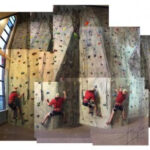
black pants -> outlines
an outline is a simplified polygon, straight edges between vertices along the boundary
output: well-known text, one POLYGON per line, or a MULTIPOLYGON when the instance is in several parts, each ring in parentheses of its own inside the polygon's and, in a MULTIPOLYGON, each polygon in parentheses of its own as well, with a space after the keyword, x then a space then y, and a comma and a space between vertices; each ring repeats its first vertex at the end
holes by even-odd
POLYGON ((91 108, 95 107, 92 105, 95 105, 95 103, 85 102, 87 103, 83 102, 82 104, 87 107, 91 108))
POLYGON ((113 109, 116 113, 117 110, 123 111, 123 106, 122 105, 118 105, 116 104, 113 109))
POLYGON ((59 111, 53 111, 51 112, 50 112, 49 116, 51 117, 59 115, 62 115, 63 117, 63 112, 59 111))
POLYGON ((11 104, 10 102, 9 106, 14 112, 14 119, 18 118, 17 117, 17 110, 18 108, 22 119, 22 113, 20 99, 19 98, 15 98, 15 99, 11 104))

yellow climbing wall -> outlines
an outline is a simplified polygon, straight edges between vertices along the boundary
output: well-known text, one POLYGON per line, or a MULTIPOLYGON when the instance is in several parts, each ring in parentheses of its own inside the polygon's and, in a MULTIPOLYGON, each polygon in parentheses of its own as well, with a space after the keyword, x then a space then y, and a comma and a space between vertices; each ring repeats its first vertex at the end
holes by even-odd
MULTIPOLYGON (((9 68, 9 81, 8 85, 9 89, 9 95, 14 89, 14 87, 18 87, 18 91, 20 94, 24 93, 24 97, 21 99, 21 103, 23 112, 24 120, 25 118, 25 123, 26 124, 22 125, 28 128, 33 128, 34 120, 34 108, 33 110, 34 104, 34 82, 39 80, 39 76, 38 57, 38 50, 19 49, 14 49, 12 50, 11 51, 11 60, 9 68)), ((14 124, 12 116, 12 112, 9 108, 9 122, 14 124)), ((21 125, 21 122, 19 118, 17 124, 17 125, 21 125)))

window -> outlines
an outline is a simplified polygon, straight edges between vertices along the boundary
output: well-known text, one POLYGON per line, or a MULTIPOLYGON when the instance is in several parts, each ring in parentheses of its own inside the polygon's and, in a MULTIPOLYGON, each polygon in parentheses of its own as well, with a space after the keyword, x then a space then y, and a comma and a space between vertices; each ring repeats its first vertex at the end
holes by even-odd
POLYGON ((4 49, 5 45, 6 45, 3 39, 0 37, 0 48, 3 49, 4 49))
MULTIPOLYGON (((9 17, 9 19, 7 25, 5 26, 3 31, 1 35, 0 36, 0 49, 2 49, 5 53, 5 49, 7 45, 10 35, 16 21, 16 20, 15 16, 13 16, 9 17)), ((1 55, 0 57, 0 110, 4 110, 6 108, 5 105, 5 90, 4 77, 5 69, 4 71, 5 65, 5 60, 1 55)))
POLYGON ((4 30, 1 35, 1 36, 4 40, 6 42, 8 38, 8 35, 5 30, 4 30))
POLYGON ((9 35, 11 31, 9 27, 8 26, 7 24, 5 27, 6 32, 7 32, 9 35))
POLYGON ((4 83, 4 69, 1 65, 0 67, 0 110, 6 109, 5 108, 5 96, 4 83))

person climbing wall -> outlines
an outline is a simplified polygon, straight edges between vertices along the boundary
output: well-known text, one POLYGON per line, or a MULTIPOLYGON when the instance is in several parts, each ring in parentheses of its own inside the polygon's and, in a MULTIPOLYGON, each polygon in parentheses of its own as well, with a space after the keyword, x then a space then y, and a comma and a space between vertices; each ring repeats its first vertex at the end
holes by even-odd
POLYGON ((48 105, 53 107, 53 111, 46 114, 45 118, 44 119, 41 123, 43 125, 45 125, 48 119, 49 119, 54 116, 58 115, 62 115, 64 119, 64 113, 62 111, 62 105, 65 100, 66 100, 67 96, 66 95, 66 91, 63 91, 64 96, 62 97, 59 96, 59 93, 56 93, 56 97, 49 102, 48 98, 47 101, 48 105))
POLYGON ((95 98, 96 89, 94 88, 90 90, 86 90, 85 95, 83 97, 83 103, 82 104, 87 107, 89 108, 89 114, 93 115, 95 110, 96 115, 102 117, 100 113, 99 115, 98 112, 96 102, 96 96, 95 98))
POLYGON ((12 110, 13 110, 14 114, 13 118, 15 119, 15 123, 17 123, 17 117, 18 115, 17 114, 19 109, 19 111, 22 123, 23 125, 24 123, 24 122, 21 106, 21 99, 24 95, 24 93, 20 95, 18 94, 17 89, 19 88, 15 87, 14 89, 15 90, 11 92, 9 96, 8 105, 12 110))
POLYGON ((116 89, 115 91, 117 94, 116 100, 115 101, 115 105, 113 109, 109 119, 107 123, 106 122, 107 125, 111 124, 112 120, 114 116, 115 112, 117 112, 117 110, 120 110, 122 113, 122 118, 125 119, 125 112, 123 107, 123 103, 127 97, 127 90, 126 89, 118 88, 120 89, 116 89))

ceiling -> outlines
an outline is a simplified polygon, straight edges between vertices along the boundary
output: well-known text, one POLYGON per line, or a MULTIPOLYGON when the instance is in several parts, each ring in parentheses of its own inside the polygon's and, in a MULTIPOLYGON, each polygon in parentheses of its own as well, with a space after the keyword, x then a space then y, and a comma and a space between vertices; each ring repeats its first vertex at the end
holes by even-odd
POLYGON ((16 14, 16 12, 0 12, 0 19, 3 19, 12 15, 16 14))

